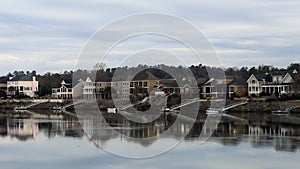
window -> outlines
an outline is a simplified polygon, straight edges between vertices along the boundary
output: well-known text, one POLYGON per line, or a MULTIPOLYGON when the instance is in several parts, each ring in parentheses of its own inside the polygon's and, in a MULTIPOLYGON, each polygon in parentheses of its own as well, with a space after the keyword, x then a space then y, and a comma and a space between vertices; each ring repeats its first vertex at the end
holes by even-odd
POLYGON ((256 80, 252 80, 251 83, 254 84, 256 83, 256 80))

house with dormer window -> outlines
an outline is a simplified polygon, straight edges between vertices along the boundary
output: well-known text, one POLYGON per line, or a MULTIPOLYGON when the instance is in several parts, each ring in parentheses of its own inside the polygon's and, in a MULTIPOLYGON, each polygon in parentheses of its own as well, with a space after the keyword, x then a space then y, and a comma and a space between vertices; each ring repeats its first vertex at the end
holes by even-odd
POLYGON ((61 84, 53 88, 52 89, 52 98, 65 99, 70 99, 77 98, 82 96, 82 91, 83 83, 81 79, 76 82, 78 83, 72 83, 72 81, 68 80, 62 80, 61 84))
POLYGON ((286 95, 289 96, 293 94, 294 94, 294 85, 295 81, 294 80, 294 76, 299 73, 295 71, 291 72, 281 72, 275 73, 269 74, 271 73, 263 74, 253 74, 249 77, 247 81, 248 87, 248 95, 251 96, 265 96, 263 95, 269 96, 273 95, 278 96, 286 95))
POLYGON ((36 92, 38 92, 39 88, 39 82, 37 81, 35 76, 21 75, 17 75, 19 76, 16 76, 7 81, 7 95, 12 97, 17 96, 25 96, 34 97, 36 92))

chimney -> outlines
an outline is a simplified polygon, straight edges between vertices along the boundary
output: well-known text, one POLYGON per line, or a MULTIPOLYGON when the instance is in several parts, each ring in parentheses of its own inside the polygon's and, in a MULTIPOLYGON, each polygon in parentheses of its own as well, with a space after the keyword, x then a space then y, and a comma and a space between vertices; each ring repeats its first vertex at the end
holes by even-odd
POLYGON ((32 77, 33 81, 36 81, 36 76, 34 76, 32 77))

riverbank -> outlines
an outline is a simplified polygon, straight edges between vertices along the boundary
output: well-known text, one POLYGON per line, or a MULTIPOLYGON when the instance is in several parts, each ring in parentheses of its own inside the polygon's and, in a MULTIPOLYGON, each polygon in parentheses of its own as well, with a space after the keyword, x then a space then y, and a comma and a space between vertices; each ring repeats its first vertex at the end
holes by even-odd
MULTIPOLYGON (((292 100, 290 101, 272 101, 268 102, 262 101, 250 101, 246 104, 245 105, 236 107, 230 110, 230 112, 262 112, 267 113, 271 112, 275 110, 283 110, 288 107, 294 107, 300 105, 300 100, 292 100)), ((0 110, 12 110, 16 107, 19 106, 27 106, 33 103, 29 101, 24 101, 4 100, 0 100, 0 110)), ((64 100, 66 101, 58 102, 45 102, 28 108, 34 110, 38 109, 45 110, 50 110, 54 108, 52 107, 62 107, 72 102, 72 100, 64 100)), ((114 105, 113 101, 111 100, 98 100, 98 107, 103 110, 114 105)), ((199 111, 201 112, 205 112, 210 106, 210 101, 204 102, 202 101, 200 104, 199 111)), ((238 101, 227 100, 226 105, 229 105, 234 104, 240 102, 238 101)), ((300 108, 292 110, 293 113, 300 113, 300 108)), ((66 109, 69 110, 74 110, 74 106, 71 106, 66 109)), ((90 106, 86 106, 84 107, 88 107, 90 106)), ((92 106, 94 105, 89 105, 92 106)))

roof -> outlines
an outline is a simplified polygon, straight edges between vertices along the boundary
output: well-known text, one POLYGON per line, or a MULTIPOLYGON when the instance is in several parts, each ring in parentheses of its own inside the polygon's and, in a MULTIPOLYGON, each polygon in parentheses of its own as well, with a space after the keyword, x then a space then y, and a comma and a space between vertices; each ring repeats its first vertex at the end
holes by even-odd
POLYGON ((133 81, 138 80, 160 80, 150 72, 148 71, 141 71, 143 72, 139 72, 133 79, 133 81))
POLYGON ((166 87, 178 87, 178 85, 175 79, 162 79, 161 81, 160 79, 160 84, 161 84, 166 87))
POLYGON ((264 74, 252 74, 251 76, 250 75, 246 81, 246 82, 251 78, 249 77, 254 76, 258 81, 263 81, 265 79, 266 75, 264 74))
POLYGON ((63 81, 61 83, 54 87, 55 88, 61 88, 63 85, 68 88, 72 88, 76 86, 76 85, 82 81, 81 79, 77 81, 74 83, 73 84, 72 79, 63 79, 63 81))
POLYGON ((200 86, 204 84, 208 81, 208 78, 198 78, 196 79, 198 86, 200 86))
POLYGON ((234 77, 233 81, 229 84, 231 85, 247 85, 247 79, 245 77, 241 77, 237 76, 235 77, 234 77))
POLYGON ((33 76, 29 75, 31 76, 25 75, 19 75, 17 76, 16 76, 9 80, 10 81, 33 81, 33 76))
POLYGON ((2 76, 1 78, 0 76, 0 83, 6 83, 9 79, 10 78, 6 76, 2 76))

